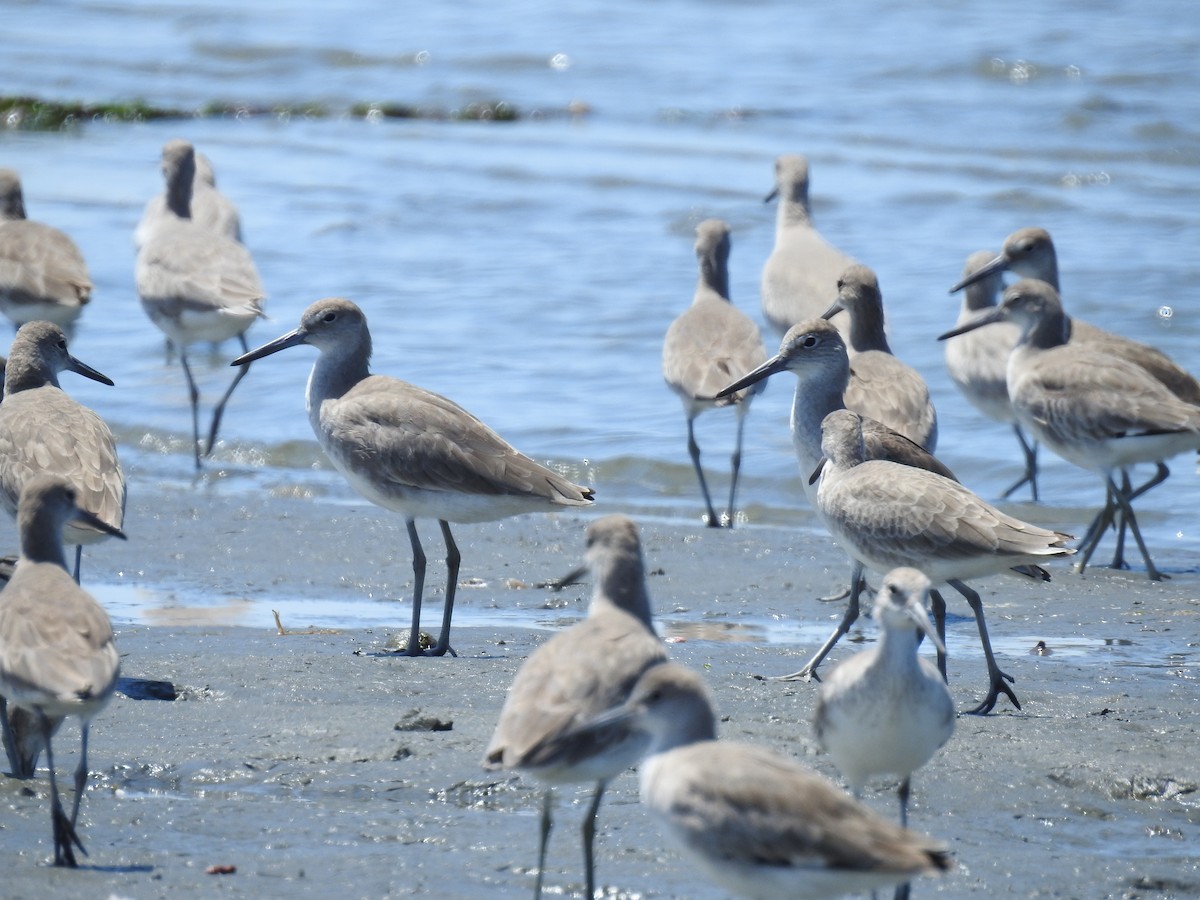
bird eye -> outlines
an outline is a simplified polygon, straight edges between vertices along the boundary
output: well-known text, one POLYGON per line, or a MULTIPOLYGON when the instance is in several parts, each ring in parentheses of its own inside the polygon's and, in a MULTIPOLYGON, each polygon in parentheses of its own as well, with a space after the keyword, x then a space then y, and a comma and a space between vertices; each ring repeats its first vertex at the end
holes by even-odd
POLYGON ((324 314, 321 320, 328 323, 335 321, 337 317, 337 313, 331 311, 324 314))
POLYGON ((812 348, 818 344, 818 338, 814 335, 806 335, 801 345, 807 348, 812 348))

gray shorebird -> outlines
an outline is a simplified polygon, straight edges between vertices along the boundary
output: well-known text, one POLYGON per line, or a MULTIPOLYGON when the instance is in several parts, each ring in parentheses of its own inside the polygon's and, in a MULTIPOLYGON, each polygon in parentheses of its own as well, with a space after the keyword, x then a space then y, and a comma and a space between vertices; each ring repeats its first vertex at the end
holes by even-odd
POLYGON ((84 258, 75 243, 64 232, 45 224, 27 219, 19 174, 10 169, 0 168, 0 309, 17 328, 29 321, 42 320, 50 321, 64 328, 70 328, 90 300, 93 287, 84 258))
POLYGON ((1021 329, 1021 338, 1009 361, 1007 383, 1013 409, 1022 425, 1059 456, 1102 477, 1108 499, 1081 542, 1079 567, 1082 571, 1117 509, 1134 536, 1152 580, 1162 578, 1145 547, 1131 502, 1156 481, 1133 490, 1116 480, 1116 474, 1139 462, 1155 462, 1164 468, 1163 459, 1200 447, 1200 406, 1181 399, 1142 367, 1099 349, 1097 345, 1068 338, 1070 325, 1055 289, 1045 281, 1024 278, 1006 290, 1002 304, 943 336, 948 337, 999 321, 1015 322, 1021 329))
POLYGON ((952 699, 938 667, 917 653, 921 634, 926 635, 943 655, 946 651, 924 608, 932 586, 928 578, 917 569, 899 568, 884 575, 872 612, 882 631, 877 644, 838 663, 822 685, 814 715, 816 737, 858 798, 871 776, 892 775, 901 778, 899 790, 900 824, 906 826, 912 773, 926 764, 954 733, 955 713, 952 699))
MULTIPOLYGON (((773 329, 781 336, 799 322, 820 316, 836 298, 837 278, 855 261, 831 245, 819 232, 813 222, 809 200, 809 165, 806 157, 796 154, 785 154, 776 159, 774 187, 764 200, 778 202, 774 246, 764 265, 761 277, 761 300, 764 316, 773 329)), ((842 315, 834 321, 846 336, 848 327, 848 317, 842 315)))
MULTIPOLYGON (((1181 400, 1193 404, 1200 404, 1200 382, 1163 352, 1156 348, 1064 314, 1068 343, 1083 345, 1100 354, 1124 360, 1145 370, 1181 400)), ((1056 250, 1052 238, 1044 228, 1021 228, 1006 237, 1001 253, 973 274, 965 277, 951 288, 952 293, 994 273, 1010 271, 1018 277, 1046 281, 1061 296, 1056 250)), ((1170 473, 1163 460, 1151 460, 1156 466, 1155 474, 1136 489, 1131 486, 1129 471, 1121 472, 1121 488, 1127 496, 1139 496, 1164 481, 1170 473)), ((1113 498, 1109 497, 1103 512, 1096 518, 1111 521, 1115 515, 1120 521, 1112 568, 1124 568, 1124 540, 1126 523, 1113 498)))
POLYGON ((623 705, 583 726, 582 732, 600 737, 612 729, 635 729, 648 735, 649 745, 639 769, 640 796, 665 833, 709 878, 735 895, 752 898, 825 898, 875 889, 923 875, 937 875, 950 869, 953 863, 942 845, 884 819, 821 776, 792 759, 748 743, 717 740, 715 715, 703 679, 682 665, 666 663, 647 670, 623 705))
POLYGON ((70 397, 59 385, 59 372, 70 371, 111 387, 111 379, 70 355, 66 336, 59 326, 42 320, 22 325, 14 339, 6 368, 4 398, 0 405, 0 504, 15 518, 23 485, 34 475, 45 473, 60 475, 74 485, 79 503, 107 526, 101 530, 85 522, 67 521, 63 533, 63 542, 75 546, 74 575, 79 580, 82 546, 108 538, 110 529, 122 527, 126 501, 126 485, 112 432, 100 416, 70 397))
MULTIPOLYGON (((898 567, 913 567, 925 573, 933 585, 948 584, 965 597, 974 613, 987 666, 990 687, 986 698, 969 712, 982 715, 992 709, 1002 692, 1020 709, 1020 705, 1008 683, 1014 679, 1001 671, 993 656, 980 597, 965 580, 1022 566, 1036 565, 1074 554, 1065 544, 1072 536, 1021 521, 989 505, 958 482, 926 470, 866 457, 861 416, 846 409, 828 414, 823 425, 823 451, 826 458, 819 472, 818 506, 830 532, 855 561, 881 574, 898 567)), ((940 637, 944 624, 944 604, 934 597, 940 637)))
POLYGON ((199 225, 191 216, 196 152, 189 142, 173 139, 163 147, 162 166, 166 187, 166 210, 144 234, 135 269, 137 290, 146 314, 178 350, 188 387, 192 419, 193 452, 196 469, 213 449, 227 402, 249 368, 243 365, 215 406, 206 440, 201 444, 199 418, 199 393, 188 360, 188 348, 195 343, 218 343, 237 337, 244 351, 248 349, 244 333, 262 315, 265 292, 249 251, 235 240, 199 225))
POLYGON ((315 302, 302 313, 299 327, 235 359, 230 365, 240 366, 291 347, 307 344, 320 350, 308 381, 305 401, 311 427, 328 458, 359 494, 377 505, 403 514, 413 553, 414 582, 412 627, 406 653, 421 656, 419 626, 426 560, 416 529, 417 518, 437 518, 445 541, 448 572, 441 634, 429 654, 442 656, 449 650, 450 625, 461 557, 449 524, 491 521, 522 513, 592 506, 593 490, 574 483, 518 452, 487 425, 447 398, 400 380, 370 373, 371 337, 363 311, 348 299, 330 298, 315 302))
MULTIPOLYGON (((972 406, 988 418, 1011 426, 1022 450, 1025 469, 1022 476, 1001 494, 1007 498, 1024 484, 1029 484, 1033 501, 1038 502, 1037 467, 1037 444, 1026 436, 1016 419, 1009 401, 1006 381, 1008 359, 1019 338, 1019 328, 1011 323, 994 323, 987 328, 961 334, 945 343, 945 364, 952 381, 972 406)), ((957 325, 961 326, 983 312, 995 307, 1003 290, 1002 272, 998 269, 976 279, 968 280, 997 257, 992 251, 977 251, 969 256, 963 269, 964 289, 957 325)))
MULTIPOLYGON (((76 867, 75 849, 85 852, 75 828, 88 776, 87 753, 90 722, 110 700, 118 682, 119 662, 110 621, 101 606, 74 582, 66 569, 61 533, 68 520, 79 520, 119 538, 124 534, 94 516, 78 503, 75 490, 65 479, 51 475, 39 475, 29 480, 22 490, 18 523, 22 553, 11 578, 0 593, 0 693, 7 703, 27 711, 39 726, 46 753, 51 792, 51 814, 56 866, 76 867), (69 818, 65 813, 59 795, 51 742, 56 720, 69 716, 79 717, 81 732, 80 760, 74 775, 75 793, 69 818)), ((9 745, 9 716, 0 715, 9 745)))
POLYGON ((691 306, 673 321, 666 334, 662 355, 662 371, 666 383, 681 399, 687 421, 688 451, 699 481, 707 510, 709 527, 719 527, 723 522, 713 505, 701 463, 699 446, 694 435, 694 420, 705 410, 732 405, 737 417, 735 448, 731 460, 731 478, 726 520, 731 528, 736 517, 735 498, 741 459, 744 424, 752 399, 762 389, 762 385, 713 398, 717 391, 734 379, 759 366, 766 358, 759 329, 750 318, 733 306, 729 298, 728 259, 730 248, 729 225, 717 219, 708 219, 697 225, 695 250, 699 265, 699 277, 691 306))
POLYGON ((893 429, 932 453, 937 444, 937 417, 926 382, 914 369, 898 359, 892 352, 886 336, 882 298, 876 275, 868 267, 855 264, 840 274, 837 283, 837 297, 821 317, 831 321, 844 310, 850 316, 848 347, 851 365, 851 377, 845 393, 846 407, 893 429))
MULTIPOLYGON (((544 879, 546 847, 552 824, 553 785, 592 782, 596 786, 582 828, 587 896, 595 897, 593 848, 596 814, 608 782, 636 763, 645 749, 645 737, 635 732, 612 728, 597 739, 579 739, 573 732, 580 724, 625 701, 638 678, 647 669, 668 659, 662 644, 654 632, 639 539, 634 522, 616 514, 593 522, 588 528, 586 566, 594 585, 587 618, 557 635, 536 650, 522 666, 512 684, 483 761, 485 770, 507 769, 527 773, 546 784, 542 810, 535 896, 540 896, 544 879)), ((563 580, 569 581, 583 574, 577 571, 563 580)))
MULTIPOLYGON (((756 369, 724 388, 717 396, 744 389, 780 372, 791 371, 797 378, 791 413, 791 433, 806 495, 813 508, 819 511, 817 480, 810 478, 823 459, 821 424, 830 412, 847 408, 844 399, 851 377, 851 365, 846 346, 837 328, 829 321, 815 318, 796 324, 784 337, 779 352, 756 369)), ((862 423, 865 451, 869 459, 886 459, 901 464, 930 470, 953 480, 955 475, 932 454, 900 433, 872 419, 864 417, 862 423)), ((859 617, 864 568, 853 556, 849 590, 832 599, 849 598, 845 615, 829 638, 802 669, 780 678, 784 680, 810 679, 826 656, 859 617)))

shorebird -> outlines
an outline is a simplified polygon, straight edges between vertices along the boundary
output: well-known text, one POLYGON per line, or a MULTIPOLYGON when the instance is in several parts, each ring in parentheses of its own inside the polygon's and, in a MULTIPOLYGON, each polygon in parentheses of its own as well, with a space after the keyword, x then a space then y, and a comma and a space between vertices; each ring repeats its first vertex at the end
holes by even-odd
POLYGON ((954 732, 955 712, 952 699, 939 669, 917 652, 921 634, 928 636, 943 656, 946 650, 926 613, 925 604, 931 589, 929 578, 914 568, 895 568, 884 577, 872 612, 883 631, 877 645, 839 662, 822 685, 814 715, 814 726, 818 742, 831 757, 858 798, 870 777, 884 774, 899 776, 900 825, 906 826, 912 772, 925 765, 954 732))
POLYGON ((166 213, 147 231, 137 257, 136 285, 145 312, 177 349, 188 386, 192 417, 194 462, 199 470, 202 457, 212 452, 227 401, 249 368, 242 366, 215 407, 206 442, 201 447, 199 421, 199 393, 188 363, 188 346, 200 342, 218 343, 236 336, 245 350, 249 349, 243 333, 263 314, 262 305, 265 293, 249 252, 238 241, 200 226, 192 218, 192 193, 195 169, 195 151, 190 142, 172 139, 163 148, 162 167, 166 185, 166 213))
MULTIPOLYGON (((118 683, 119 663, 110 621, 99 604, 67 574, 61 534, 68 521, 79 520, 122 539, 124 535, 80 506, 74 488, 64 479, 51 475, 33 477, 22 490, 18 522, 22 555, 9 583, 0 592, 0 693, 8 703, 27 710, 38 722, 45 747, 51 788, 51 810, 56 866, 76 866, 75 848, 86 853, 75 829, 88 775, 87 752, 90 721, 108 702, 118 683), (74 777, 75 794, 69 819, 60 802, 51 742, 56 717, 78 716, 81 730, 81 755, 74 777)), ((8 744, 8 715, 1 716, 8 744)))
MULTIPOLYGON (((817 481, 810 477, 822 461, 822 422, 829 413, 847 408, 843 398, 852 379, 851 365, 846 346, 838 330, 831 322, 821 319, 813 319, 796 324, 784 337, 778 353, 757 368, 718 392, 717 396, 745 389, 779 372, 791 371, 797 378, 791 413, 791 433, 806 495, 813 508, 819 511, 817 481)), ((865 450, 868 459, 883 459, 932 471, 951 479, 956 478, 951 470, 925 449, 903 435, 871 418, 862 419, 865 450)), ((780 677, 784 680, 809 679, 826 656, 859 617, 864 568, 853 556, 849 591, 831 599, 849 598, 846 613, 833 633, 802 670, 780 677)))
MULTIPOLYGON (((204 154, 197 151, 194 155, 195 162, 192 195, 189 207, 192 221, 202 228, 222 235, 239 243, 243 242, 240 213, 235 204, 217 188, 215 174, 210 160, 204 154)), ((147 202, 141 219, 134 233, 134 245, 139 249, 149 238, 161 220, 175 215, 169 208, 168 195, 166 191, 147 202)))
POLYGON ((4 400, 0 404, 0 504, 15 518, 23 485, 36 474, 47 473, 65 477, 75 488, 81 505, 106 525, 101 529, 82 521, 67 521, 61 537, 66 544, 75 546, 74 577, 79 580, 82 547, 104 539, 122 526, 126 500, 126 485, 112 432, 101 417, 66 394, 59 385, 59 372, 70 371, 110 386, 113 380, 71 356, 63 329, 51 322, 37 321, 22 325, 14 339, 5 374, 4 400))
MULTIPOLYGON (((582 827, 587 897, 595 897, 593 846, 596 814, 608 782, 638 761, 645 748, 643 735, 613 728, 596 740, 579 740, 572 732, 579 724, 625 701, 640 675, 668 658, 653 628, 637 526, 624 516, 615 515, 596 520, 588 527, 586 569, 591 572, 594 586, 587 618, 552 638, 534 652, 522 666, 512 684, 483 761, 484 769, 513 769, 531 774, 547 785, 543 800, 535 897, 542 895, 547 843, 552 825, 553 785, 568 783, 595 783, 595 790, 582 827)), ((568 584, 583 573, 577 571, 563 580, 568 584)))
MULTIPOLYGON (((1123 359, 1144 369, 1180 399, 1191 404, 1200 404, 1200 382, 1158 349, 1076 319, 1066 317, 1068 343, 1088 345, 1093 351, 1115 358, 1123 359)), ((1049 233, 1042 228, 1022 228, 1006 237, 1001 254, 972 275, 966 277, 951 288, 952 293, 979 279, 1007 270, 1021 277, 1045 281, 1061 294, 1056 251, 1049 233)), ((1159 484, 1168 477, 1169 471, 1162 460, 1150 460, 1156 464, 1156 473, 1137 489, 1132 488, 1127 470, 1122 472, 1122 490, 1129 496, 1139 496, 1159 484)), ((1122 516, 1112 567, 1123 568, 1125 522, 1122 516)), ((1110 497, 1098 519, 1111 520, 1116 513, 1116 501, 1110 497)))
POLYGON ((1139 546, 1151 580, 1162 577, 1148 554, 1130 502, 1148 488, 1131 489, 1116 482, 1115 474, 1139 462, 1157 462, 1200 446, 1200 406, 1182 400, 1144 369, 1123 358, 1099 351, 1089 342, 1068 341, 1069 325, 1056 290, 1043 280, 1023 279, 1007 289, 1001 305, 942 337, 948 337, 998 321, 1016 322, 1021 328, 1021 339, 1009 360, 1007 380, 1009 396, 1018 419, 1037 439, 1066 460, 1100 475, 1106 487, 1108 500, 1081 543, 1080 572, 1114 515, 1110 507, 1118 507, 1139 546))
POLYGON ((752 744, 717 740, 715 716, 703 679, 680 664, 667 663, 648 669, 624 704, 582 726, 581 734, 600 738, 612 729, 635 729, 649 735, 649 747, 639 769, 641 802, 657 817, 667 835, 714 881, 736 895, 753 898, 824 898, 868 890, 951 869, 949 853, 932 840, 889 822, 816 773, 791 759, 752 744))
MULTIPOLYGON (((1006 498, 1027 482, 1030 486, 1033 501, 1038 502, 1037 469, 1037 444, 1026 437, 1011 408, 1006 383, 1008 358, 1019 337, 1019 328, 1011 323, 993 323, 989 328, 965 333, 945 343, 945 363, 951 379, 971 405, 990 419, 1011 425, 1023 452, 1025 467, 1023 476, 1001 494, 1006 498)), ((969 256, 963 269, 963 297, 957 322, 961 326, 985 310, 994 308, 1003 289, 1002 274, 999 268, 974 280, 969 279, 992 262, 997 255, 990 251, 977 251, 969 256)))
POLYGON ((317 301, 304 310, 297 328, 235 359, 230 365, 240 366, 291 347, 309 343, 320 351, 307 384, 306 403, 310 424, 325 454, 358 493, 375 504, 404 515, 413 554, 414 583, 412 627, 406 653, 421 656, 419 626, 426 560, 416 529, 416 518, 437 518, 446 545, 448 573, 441 633, 431 655, 443 655, 450 649, 449 635, 460 557, 449 524, 491 521, 522 513, 592 506, 594 490, 576 485, 517 451, 484 423, 448 399, 401 380, 370 373, 371 337, 363 311, 348 299, 330 298, 317 301))
POLYGON ((846 269, 837 279, 837 297, 821 317, 831 321, 844 310, 850 317, 848 347, 851 363, 851 377, 845 393, 845 407, 884 424, 931 452, 937 448, 937 417, 925 381, 917 372, 894 356, 886 338, 882 300, 876 276, 868 267, 856 264, 846 269))
MULTIPOLYGON (((809 166, 806 157, 787 153, 775 161, 775 185, 764 201, 778 200, 774 246, 763 268, 761 279, 761 299, 763 312, 769 324, 782 336, 798 322, 820 316, 836 298, 837 279, 846 268, 855 262, 826 241, 813 224, 809 200, 809 166)), ((845 336, 848 325, 847 316, 834 320, 845 336)))
POLYGON ((738 416, 735 448, 731 461, 731 481, 726 521, 731 528, 735 520, 735 500, 743 440, 744 422, 754 396, 761 391, 762 386, 736 392, 714 399, 714 393, 732 380, 760 365, 766 357, 759 329, 750 318, 733 306, 729 298, 728 259, 730 248, 729 226, 719 219, 708 219, 697 225, 695 250, 699 265, 699 277, 692 305, 673 321, 666 334, 663 347, 662 370, 667 384, 681 399, 687 420, 688 450, 702 490, 710 527, 718 527, 723 523, 713 506, 700 459, 700 450, 694 436, 694 419, 706 410, 731 405, 738 416))
MULTIPOLYGON (((980 597, 965 580, 1072 555, 1075 551, 1064 546, 1072 536, 1023 522, 994 508, 954 480, 929 471, 884 460, 868 460, 864 447, 862 417, 845 409, 828 414, 823 425, 824 462, 820 470, 818 506, 833 537, 856 561, 880 574, 904 565, 925 572, 933 585, 948 584, 965 597, 976 618, 990 683, 988 695, 971 713, 989 713, 1003 691, 1018 709, 1020 705, 1008 683, 1014 679, 1000 670, 993 656, 980 597)), ((944 605, 935 593, 934 606, 940 633, 944 627, 944 605)))
POLYGON ((45 224, 27 219, 19 175, 11 169, 0 168, 0 309, 17 328, 28 321, 47 320, 67 329, 73 324, 90 299, 93 288, 84 258, 75 243, 63 232, 45 224))

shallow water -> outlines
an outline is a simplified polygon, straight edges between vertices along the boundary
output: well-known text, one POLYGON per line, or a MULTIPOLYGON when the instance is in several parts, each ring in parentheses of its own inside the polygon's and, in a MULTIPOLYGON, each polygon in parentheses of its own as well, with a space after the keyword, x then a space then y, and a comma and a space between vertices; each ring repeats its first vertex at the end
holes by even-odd
MULTIPOLYGON (((375 368, 449 395, 490 423, 518 447, 595 484, 607 509, 697 521, 701 503, 684 448, 684 416, 659 375, 661 336, 690 299, 695 276, 691 230, 700 219, 718 215, 733 224, 732 293, 739 306, 759 319, 757 276, 773 242, 774 208, 763 204, 777 153, 804 152, 812 159, 814 212, 825 235, 879 272, 896 352, 926 375, 939 408, 942 456, 976 491, 993 500, 1017 473, 1015 444, 1005 427, 981 421, 950 385, 935 336, 954 322, 958 300, 946 294, 971 250, 996 247, 1012 229, 1037 223, 1056 236, 1068 309, 1084 318, 1161 347, 1186 366, 1197 369, 1200 217, 1198 24, 1165 3, 996 6, 875 1, 829 12, 770 0, 572 7, 465 4, 397 11, 389 4, 18 3, 8 8, 0 80, 8 93, 95 101, 133 98, 189 110, 220 99, 255 109, 282 102, 323 104, 329 117, 251 115, 139 124, 89 123, 59 134, 0 130, 0 163, 22 172, 30 215, 69 231, 86 255, 98 288, 72 343, 74 354, 116 379, 115 390, 68 376, 67 389, 114 424, 134 492, 191 482, 184 384, 134 295, 131 235, 145 201, 160 189, 157 155, 164 140, 185 135, 214 160, 220 185, 241 207, 245 234, 268 289, 270 320, 249 332, 254 345, 293 327, 302 308, 321 295, 347 295, 367 309, 375 337, 375 368), (522 115, 515 124, 362 118, 346 115, 353 102, 404 102, 443 112, 488 100, 505 100, 522 115)), ((316 449, 303 410, 303 385, 315 351, 303 347, 256 364, 230 405, 210 476, 222 490, 264 494, 297 482, 333 503, 351 499, 316 449)), ((742 503, 750 522, 818 528, 804 500, 787 430, 791 380, 783 375, 757 402, 748 424, 742 503)), ((1139 504, 1154 558, 1168 571, 1195 570, 1200 534, 1194 512, 1200 493, 1192 458, 1178 458, 1173 479, 1139 504)), ((1017 514, 1079 534, 1103 496, 1095 477, 1045 455, 1045 507, 1015 504, 1017 514)), ((723 496, 733 421, 715 412, 701 419, 700 434, 717 496, 723 496)), ((210 402, 230 375, 223 352, 200 367, 210 402)))

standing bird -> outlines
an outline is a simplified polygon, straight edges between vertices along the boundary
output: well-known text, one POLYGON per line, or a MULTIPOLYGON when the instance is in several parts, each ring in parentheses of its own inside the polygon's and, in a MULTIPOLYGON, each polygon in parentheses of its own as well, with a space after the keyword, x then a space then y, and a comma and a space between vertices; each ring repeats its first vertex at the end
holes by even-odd
MULTIPOLYGON (((56 866, 76 867, 75 848, 86 853, 75 829, 88 775, 87 752, 90 721, 110 700, 118 681, 119 663, 110 620, 98 603, 72 580, 66 569, 61 536, 65 524, 74 518, 122 539, 124 534, 92 515, 78 503, 75 490, 66 480, 49 474, 32 478, 22 490, 18 523, 22 554, 11 579, 0 593, 0 693, 7 702, 30 712, 39 724, 46 751, 51 791, 51 812, 56 866), (69 819, 59 798, 51 741, 54 719, 75 715, 80 719, 81 739, 80 761, 74 776, 75 794, 69 819)), ((8 717, 0 715, 5 727, 7 744, 8 717)))
POLYGON ((639 768, 640 800, 659 821, 664 831, 707 876, 735 895, 752 898, 824 898, 873 889, 950 869, 953 863, 945 850, 928 838, 891 823, 800 763, 754 744, 717 740, 715 715, 703 679, 680 664, 668 663, 653 667, 641 677, 626 703, 584 725, 580 733, 601 740, 610 729, 636 729, 649 736, 649 747, 639 768))
MULTIPOLYGON (((1002 691, 1018 709, 1020 705, 1008 683, 1014 679, 999 669, 988 637, 982 601, 964 580, 1072 555, 1075 551, 1064 546, 1071 536, 1018 520, 991 506, 956 481, 923 469, 866 457, 861 416, 847 410, 830 413, 823 425, 823 450, 826 459, 819 472, 818 507, 832 535, 854 560, 881 574, 902 566, 924 571, 933 585, 949 584, 966 598, 975 616, 988 671, 989 693, 970 713, 981 714, 991 711, 1002 691)), ((944 604, 934 598, 940 637, 944 627, 944 604)))
POLYGON ((47 320, 69 329, 91 298, 93 287, 83 256, 74 242, 63 232, 45 224, 27 219, 20 179, 16 171, 0 168, 0 309, 11 321, 15 328, 33 320, 47 320))
MULTIPOLYGON (((638 678, 649 668, 661 664, 668 658, 653 629, 642 556, 636 525, 624 516, 615 515, 597 520, 588 527, 586 569, 591 572, 594 588, 587 618, 549 640, 529 657, 515 677, 483 761, 484 769, 514 769, 528 773, 547 784, 543 801, 535 897, 540 896, 544 879, 546 847, 552 824, 553 785, 594 781, 596 788, 582 827, 587 897, 595 897, 593 846, 596 814, 608 782, 638 761, 645 749, 645 736, 623 729, 608 730, 600 740, 580 739, 572 732, 582 723, 624 702, 638 678)), ((575 572, 563 580, 567 583, 583 573, 575 572)))
POLYGON ((447 398, 400 380, 370 373, 371 337, 363 311, 348 299, 330 298, 315 302, 302 313, 299 327, 235 359, 231 365, 240 366, 291 347, 309 343, 320 351, 307 383, 306 403, 310 424, 324 452, 357 492, 373 503, 404 515, 413 554, 414 584, 412 625, 406 653, 421 656, 419 624, 426 560, 417 533, 416 518, 437 518, 445 541, 448 574, 441 633, 430 655, 443 655, 449 650, 450 625, 461 557, 449 524, 491 521, 526 512, 592 506, 594 491, 573 483, 518 452, 487 425, 447 398))
MULTIPOLYGON (((1193 404, 1200 404, 1200 382, 1158 349, 1076 319, 1065 317, 1068 343, 1087 345, 1092 351, 1127 361, 1145 370, 1181 400, 1193 404)), ((999 255, 973 274, 965 277, 951 288, 952 293, 994 273, 1011 271, 1019 277, 1045 281, 1061 296, 1056 250, 1050 235, 1045 229, 1032 227, 1019 229, 1008 236, 999 255)), ((1148 481, 1135 489, 1131 486, 1128 470, 1122 470, 1121 487, 1127 496, 1138 496, 1158 485, 1169 476, 1169 470, 1161 459, 1155 460, 1156 472, 1148 481)), ((1112 568, 1124 568, 1123 548, 1126 523, 1122 516, 1112 568)), ((1109 496, 1100 517, 1110 521, 1117 513, 1115 500, 1109 496)))
POLYGON ((1142 367, 1100 350, 1093 343, 1068 340, 1069 325, 1056 290, 1043 280, 1023 279, 1006 290, 1002 304, 941 337, 949 337, 999 321, 1015 322, 1021 329, 1021 339, 1010 357, 1007 380, 1009 396, 1018 419, 1037 439, 1066 460, 1100 475, 1106 487, 1108 502, 1093 521, 1081 544, 1081 572, 1117 509, 1134 536, 1152 581, 1162 578, 1144 545, 1131 504, 1149 485, 1134 490, 1116 482, 1116 474, 1139 462, 1159 462, 1181 452, 1200 448, 1200 406, 1180 399, 1142 367))
POLYGON ((922 632, 944 655, 945 649, 924 609, 931 587, 928 577, 914 568, 897 568, 885 575, 875 601, 873 615, 883 630, 878 644, 838 663, 821 687, 813 719, 817 740, 841 772, 858 798, 870 777, 884 774, 899 776, 900 825, 906 826, 912 772, 925 765, 954 732, 955 712, 952 699, 938 667, 917 653, 922 632))
POLYGON ((762 389, 762 385, 713 399, 716 391, 762 363, 766 357, 758 327, 729 300, 728 260, 730 249, 730 227, 718 219, 708 219, 698 224, 695 250, 699 265, 699 277, 692 305, 672 322, 663 344, 662 371, 668 386, 681 398, 687 419, 688 451, 699 480, 707 510, 709 527, 719 527, 723 522, 714 509, 700 460, 700 450, 694 435, 694 419, 705 410, 732 405, 738 418, 735 448, 731 461, 731 481, 726 521, 731 528, 735 520, 735 500, 743 439, 744 421, 752 399, 762 389))
MULTIPOLYGON (((990 419, 1011 425, 1023 452, 1025 467, 1023 476, 1003 492, 1005 499, 1027 482, 1030 486, 1033 502, 1038 501, 1036 442, 1028 439, 1016 419, 1009 401, 1006 381, 1008 358, 1019 337, 1019 328, 1011 323, 994 323, 986 329, 966 333, 945 342, 945 363, 951 379, 971 405, 990 419)), ((991 251, 977 251, 968 257, 963 272, 965 286, 957 324, 961 326, 982 312, 994 308, 1003 289, 1002 274, 998 269, 975 280, 966 281, 996 258, 991 251)))
MULTIPOLYGON (((829 413, 846 408, 844 396, 852 379, 851 365, 844 341, 834 324, 822 319, 813 319, 796 324, 783 339, 779 352, 756 369, 718 392, 718 397, 760 382, 779 372, 792 371, 797 378, 791 413, 791 433, 806 495, 813 508, 819 511, 817 481, 811 477, 822 461, 822 423, 829 413)), ((862 424, 866 455, 871 459, 886 459, 901 464, 926 469, 952 479, 955 475, 932 454, 900 433, 872 419, 863 417, 862 424)), ((863 565, 853 558, 849 591, 831 599, 849 598, 846 613, 835 630, 808 663, 798 671, 781 677, 784 681, 811 678, 825 657, 859 617, 859 601, 863 583, 863 565)))
POLYGON ((927 384, 919 374, 894 356, 886 338, 882 299, 876 275, 868 267, 856 264, 846 269, 837 280, 837 298, 821 317, 830 320, 844 310, 850 315, 850 333, 848 342, 851 364, 851 378, 845 394, 846 407, 897 431, 932 453, 937 447, 937 419, 927 384))
POLYGON ((21 326, 13 342, 5 373, 4 399, 0 404, 0 503, 15 518, 22 488, 29 479, 44 472, 65 477, 76 490, 79 503, 106 526, 99 529, 85 522, 69 521, 63 529, 62 542, 75 546, 74 575, 79 580, 82 546, 106 539, 113 529, 121 529, 126 503, 126 481, 119 463, 114 435, 101 417, 66 394, 59 385, 59 372, 71 371, 112 387, 111 379, 71 356, 63 329, 49 322, 37 321, 21 326))
MULTIPOLYGON (((763 312, 769 324, 782 336, 798 322, 820 316, 836 298, 837 278, 855 261, 829 244, 818 231, 813 223, 809 201, 809 165, 805 156, 789 154, 778 157, 775 163, 775 185, 764 201, 778 200, 774 246, 763 268, 761 279, 761 299, 763 312)), ((845 336, 849 323, 844 315, 835 321, 845 336)))
POLYGON ((235 240, 201 226, 192 219, 192 196, 195 168, 195 152, 190 142, 172 139, 163 148, 162 167, 166 185, 166 213, 149 228, 136 260, 136 285, 144 309, 151 320, 178 349, 188 387, 192 416, 194 461, 199 470, 202 457, 212 452, 226 403, 249 368, 243 365, 213 410, 211 426, 202 450, 199 423, 199 393, 188 362, 188 348, 197 341, 218 343, 237 336, 244 351, 249 349, 243 334, 263 312, 264 290, 248 250, 235 240))

